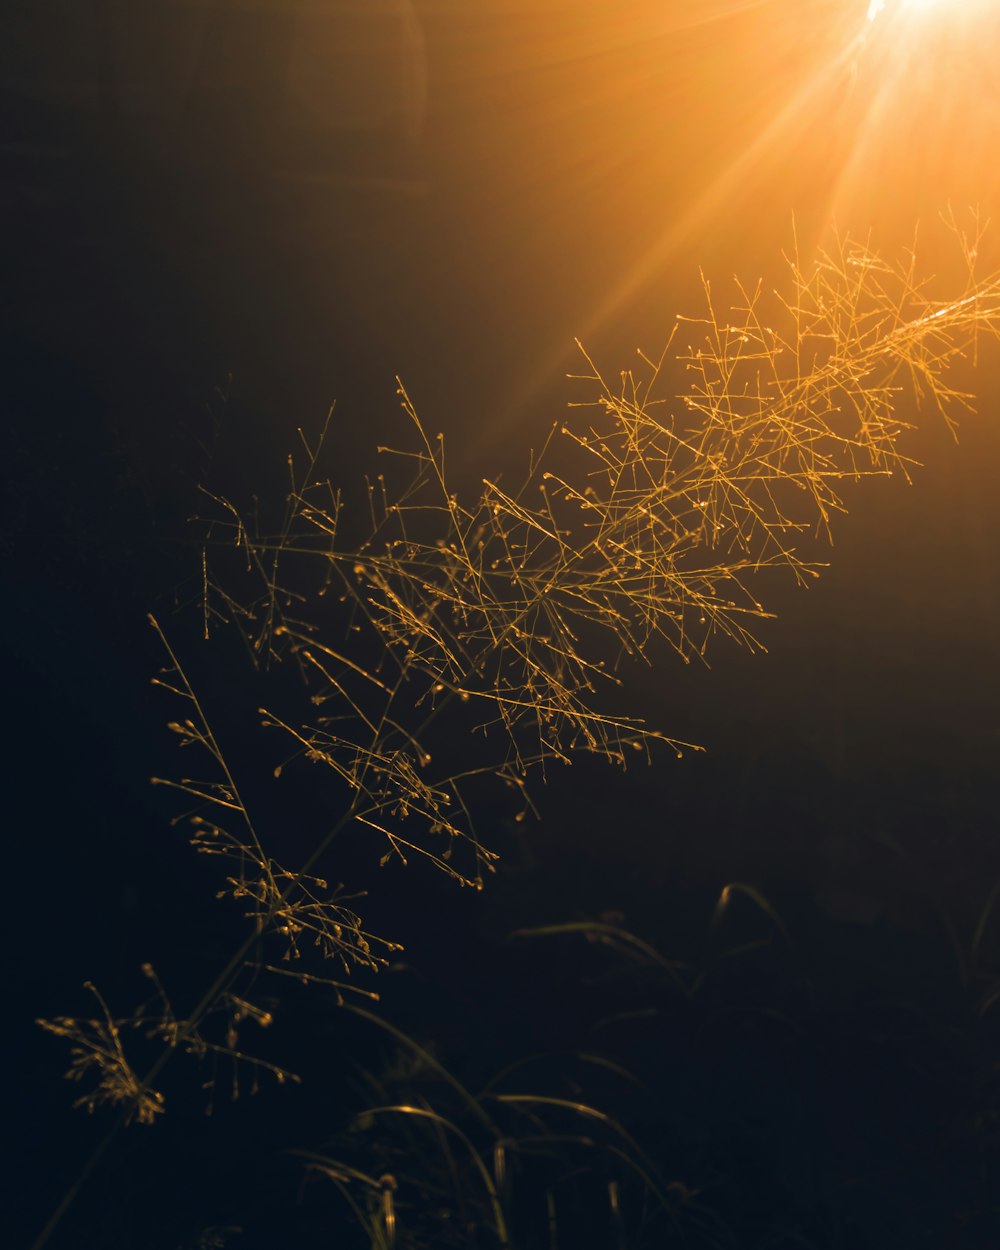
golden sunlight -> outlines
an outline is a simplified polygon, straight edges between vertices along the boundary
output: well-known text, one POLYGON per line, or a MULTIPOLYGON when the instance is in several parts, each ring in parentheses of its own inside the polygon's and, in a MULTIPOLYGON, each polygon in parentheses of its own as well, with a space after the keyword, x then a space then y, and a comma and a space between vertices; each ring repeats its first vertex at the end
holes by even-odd
MULTIPOLYGON (((591 344, 640 307, 655 308, 656 290, 670 276, 709 254, 719 273, 748 254, 768 255, 781 246, 776 227, 794 219, 803 252, 832 238, 832 227, 908 238, 916 218, 933 222, 944 205, 992 204, 1000 190, 1000 170, 989 155, 1000 149, 1000 85, 995 66, 1000 4, 992 0, 706 0, 699 6, 641 0, 632 5, 557 3, 546 24, 537 21, 538 0, 515 0, 522 21, 481 42, 465 62, 490 110, 505 118, 484 185, 482 213, 505 248, 518 209, 510 188, 527 188, 536 218, 525 235, 531 248, 547 229, 577 233, 582 264, 563 277, 563 288, 574 284, 574 333, 591 344), (516 98, 510 92, 511 64, 530 69, 516 98), (575 206, 568 221, 560 208, 567 202, 575 206)), ((533 398, 567 366, 562 338, 541 347, 504 404, 504 423, 529 410, 533 398)), ((478 142, 470 121, 467 143, 478 142)))
POLYGON ((988 7, 988 0, 870 0, 867 12, 868 22, 874 22, 883 15, 904 18, 918 17, 936 11, 942 12, 947 11, 953 16, 956 11, 963 11, 967 14, 978 8, 988 7))

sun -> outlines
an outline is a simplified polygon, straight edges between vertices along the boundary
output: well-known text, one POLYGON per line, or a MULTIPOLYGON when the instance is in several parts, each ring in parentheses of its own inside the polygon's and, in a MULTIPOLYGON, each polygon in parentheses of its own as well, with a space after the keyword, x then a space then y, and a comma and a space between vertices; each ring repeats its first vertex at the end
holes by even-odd
POLYGON ((883 15, 889 16, 891 14, 898 18, 917 17, 930 14, 935 11, 943 11, 951 7, 969 10, 976 6, 977 0, 967 0, 963 3, 958 3, 958 0, 870 0, 867 12, 868 22, 874 22, 883 15))

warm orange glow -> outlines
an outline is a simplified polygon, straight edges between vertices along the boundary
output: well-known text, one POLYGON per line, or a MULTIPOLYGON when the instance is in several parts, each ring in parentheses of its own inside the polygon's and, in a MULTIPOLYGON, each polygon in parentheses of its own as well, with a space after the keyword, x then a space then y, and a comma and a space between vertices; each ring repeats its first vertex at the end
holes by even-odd
POLYGON ((894 198, 909 197, 915 214, 932 197, 984 203, 992 199, 996 184, 988 174, 997 142, 997 87, 992 55, 997 33, 997 5, 990 0, 869 0, 866 22, 857 42, 852 69, 852 137, 839 181, 836 209, 844 208, 844 193, 871 198, 873 186, 880 192, 894 180, 894 198))
MULTIPOLYGON (((464 170, 464 153, 486 152, 471 180, 462 171, 463 204, 482 247, 529 274, 531 322, 510 294, 496 293, 496 341, 523 361, 515 372, 501 365, 496 422, 483 423, 481 439, 490 443, 542 404, 552 380, 574 367, 573 335, 600 352, 632 349, 635 324, 651 326, 644 348, 659 350, 664 294, 693 281, 699 265, 721 281, 738 266, 763 273, 786 241, 793 218, 802 255, 834 237, 834 228, 907 244, 919 219, 930 228, 950 202, 958 212, 977 204, 990 217, 1000 193, 1000 84, 995 65, 1000 9, 995 0, 701 0, 696 6, 675 0, 507 0, 503 19, 475 19, 475 39, 462 35, 461 78, 435 88, 440 100, 447 87, 464 106, 451 113, 456 171, 464 170)), ((478 283, 465 251, 456 248, 451 270, 459 282, 478 283)))
POLYGON ((936 11, 954 17, 956 13, 963 12, 967 14, 976 10, 988 8, 993 0, 870 0, 867 15, 869 22, 874 22, 881 17, 916 18, 936 11))

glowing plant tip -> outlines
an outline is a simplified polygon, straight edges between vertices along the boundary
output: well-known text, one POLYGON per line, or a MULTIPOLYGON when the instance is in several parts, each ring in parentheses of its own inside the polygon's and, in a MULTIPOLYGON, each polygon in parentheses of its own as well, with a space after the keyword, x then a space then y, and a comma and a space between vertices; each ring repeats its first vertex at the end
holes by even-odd
POLYGON ((877 18, 884 9, 885 5, 885 0, 871 0, 868 7, 867 16, 868 21, 872 22, 877 18))

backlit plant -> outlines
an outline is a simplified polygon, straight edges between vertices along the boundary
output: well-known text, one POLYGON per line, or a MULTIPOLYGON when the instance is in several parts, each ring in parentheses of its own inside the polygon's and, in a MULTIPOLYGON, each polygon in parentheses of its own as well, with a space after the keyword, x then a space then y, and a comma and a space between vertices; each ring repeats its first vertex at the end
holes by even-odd
MULTIPOLYGON (((272 1014, 254 1002, 267 978, 295 978, 374 998, 370 979, 399 946, 366 930, 357 899, 317 875, 344 830, 362 831, 375 841, 381 863, 422 857, 463 886, 481 889, 497 861, 475 818, 488 805, 507 802, 516 820, 533 810, 532 787, 551 764, 586 754, 620 765, 661 748, 680 754, 691 746, 627 713, 627 684, 636 667, 672 650, 684 663, 700 659, 720 634, 755 650, 768 575, 785 571, 804 583, 819 573, 813 544, 828 534, 846 482, 910 470, 904 439, 915 405, 929 406, 951 424, 972 400, 949 382, 949 366, 1000 329, 1000 283, 974 273, 979 237, 958 234, 969 276, 963 288, 945 302, 929 297, 911 251, 894 264, 849 239, 807 265, 792 255, 783 294, 738 286, 734 305, 722 313, 706 280, 702 315, 679 319, 663 353, 610 381, 584 353, 590 398, 553 427, 517 489, 487 479, 471 498, 460 497, 449 476, 443 437, 429 435, 402 383, 398 394, 413 438, 405 450, 380 449, 386 468, 365 486, 363 526, 324 467, 331 421, 293 457, 283 522, 268 533, 232 500, 213 496, 203 561, 202 607, 205 635, 223 625, 237 629, 257 671, 294 664, 304 684, 308 711, 296 719, 261 706, 260 724, 283 741, 281 772, 307 762, 326 783, 330 823, 298 863, 284 863, 282 849, 249 810, 231 760, 159 623, 168 662, 158 681, 179 701, 173 732, 198 762, 191 774, 163 781, 195 804, 187 815, 193 847, 223 864, 219 892, 241 903, 247 922, 234 950, 184 1019, 176 1018, 157 977, 153 1004, 119 1019, 103 1003, 97 1019, 63 1017, 40 1023, 72 1045, 70 1076, 86 1084, 79 1105, 115 1104, 121 1121, 152 1122, 165 1107, 156 1082, 173 1053, 225 1056, 237 1070, 293 1075, 246 1052, 239 1038, 243 1024, 267 1025, 272 1014), (127 1038, 139 1030, 161 1050, 143 1075, 132 1068, 127 1038)), ((64 1202, 35 1244, 42 1246, 66 1207, 64 1202)))

